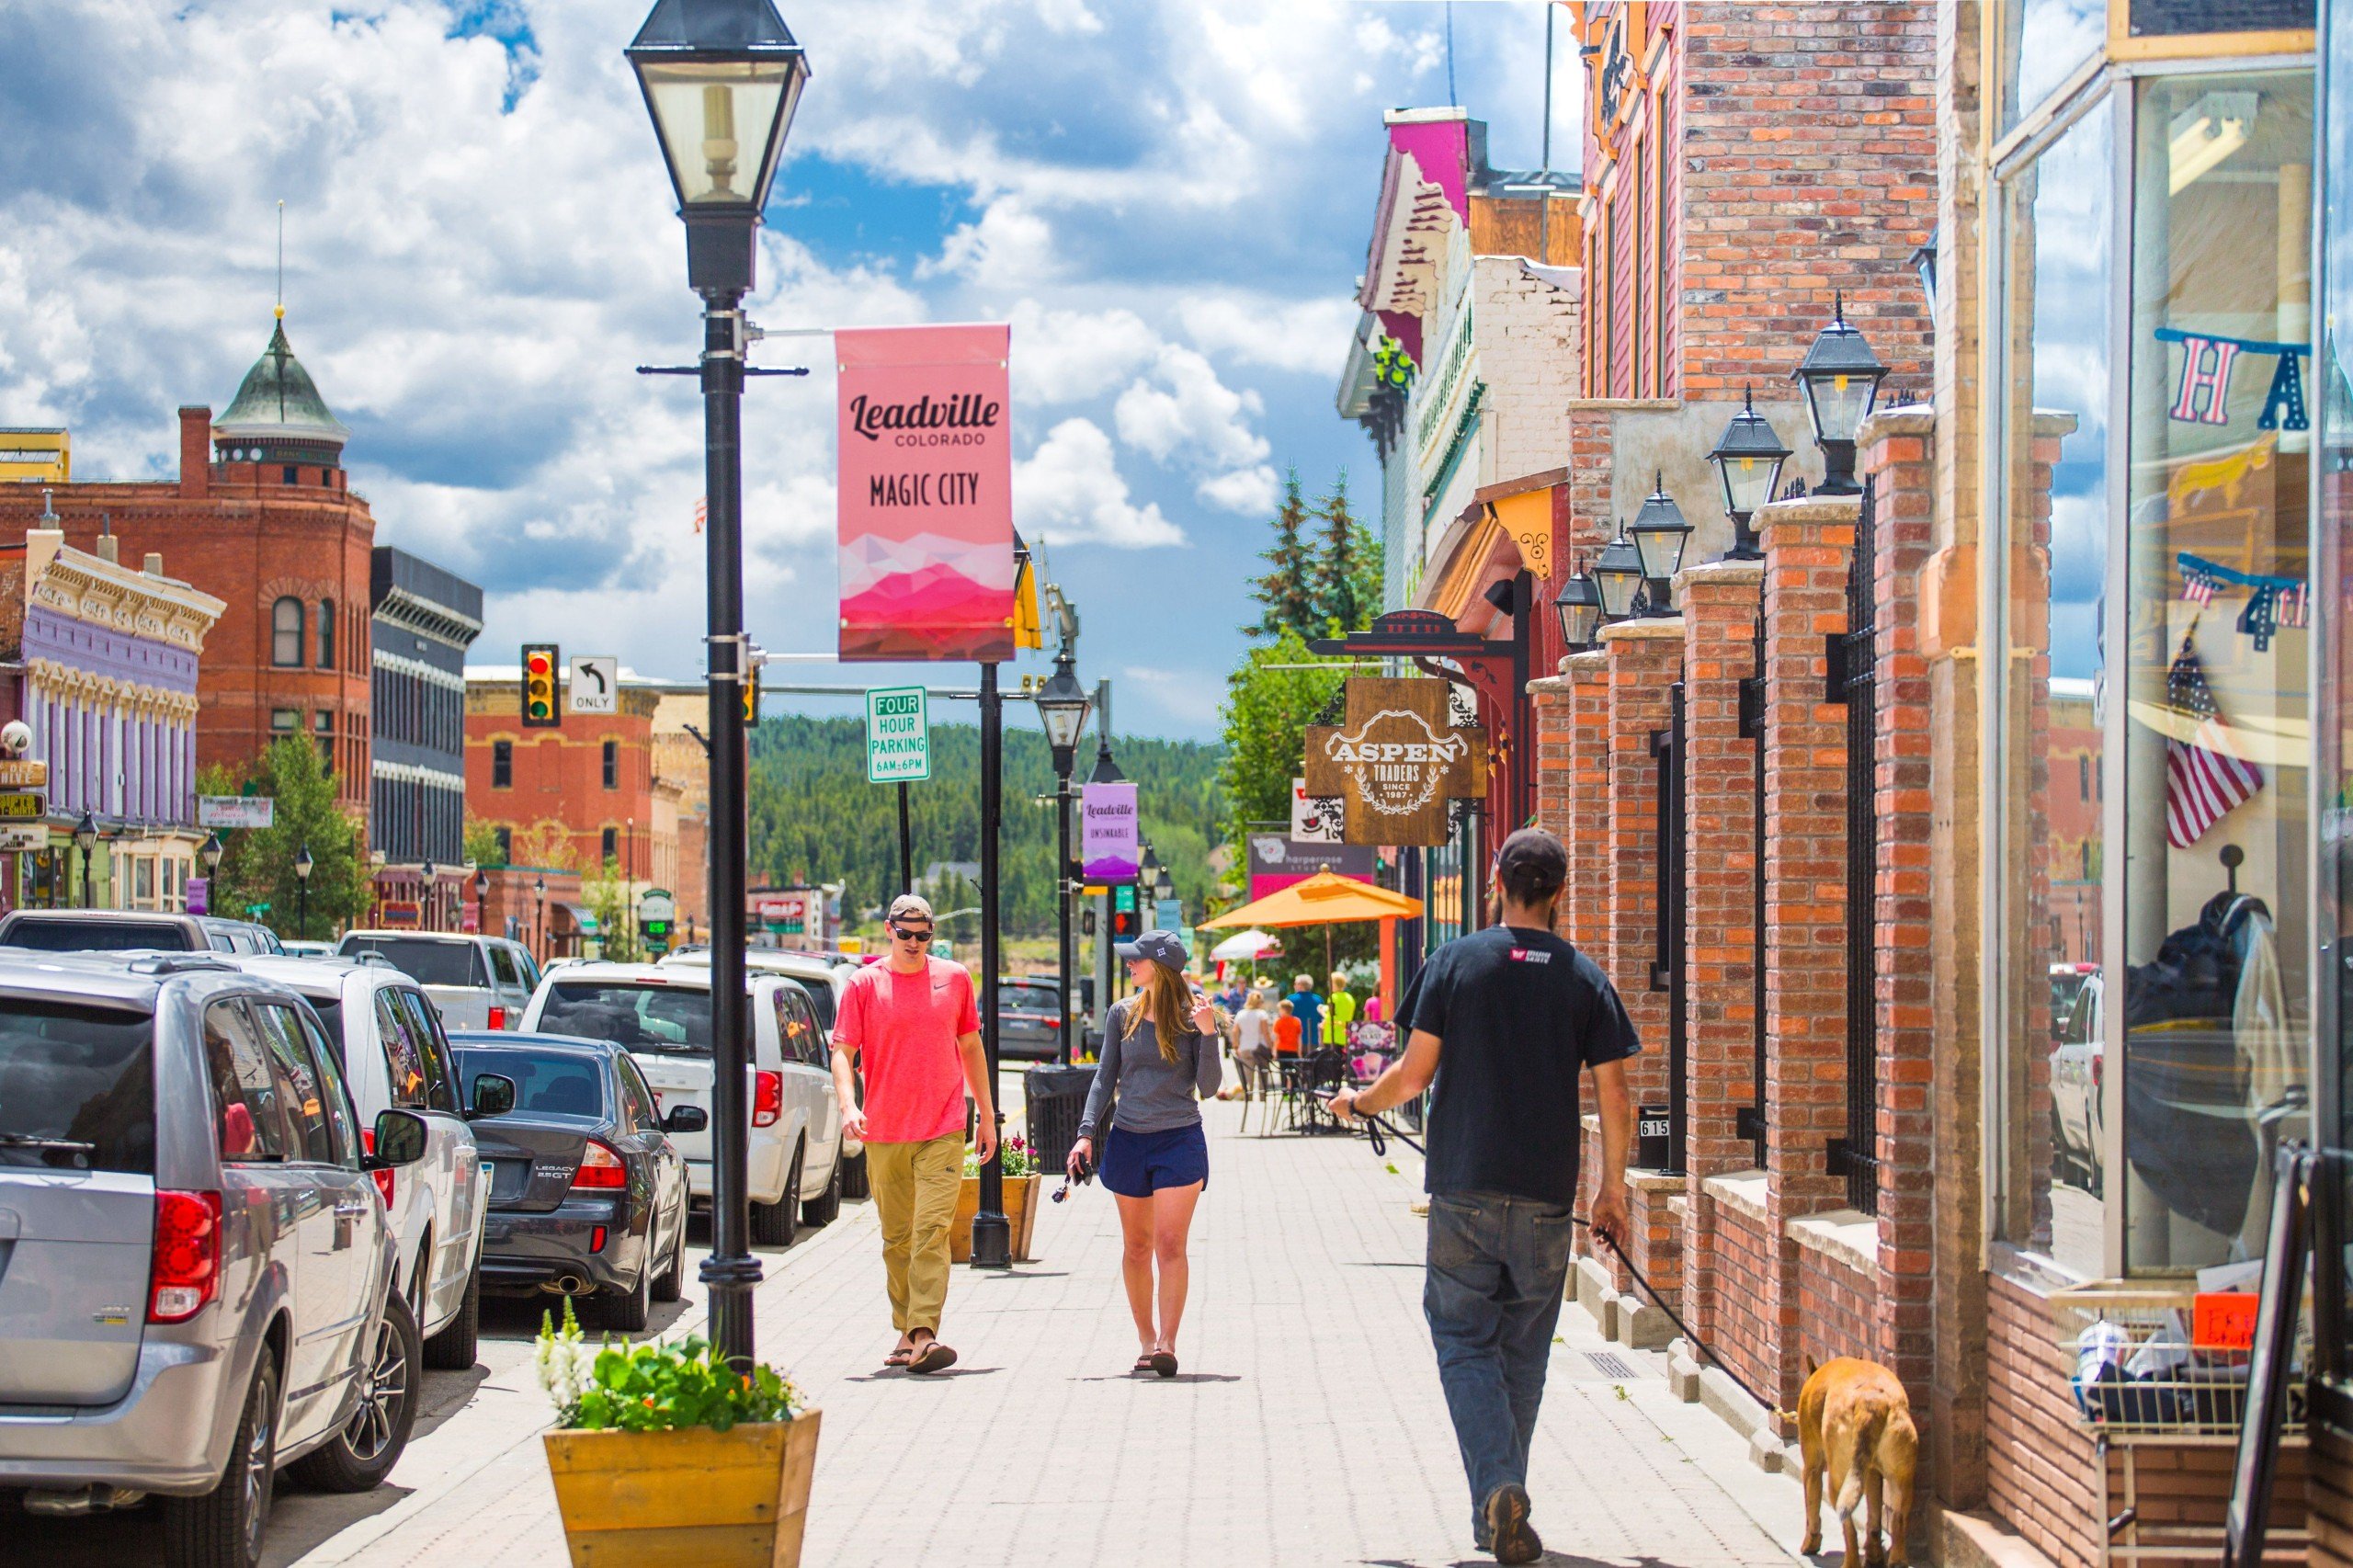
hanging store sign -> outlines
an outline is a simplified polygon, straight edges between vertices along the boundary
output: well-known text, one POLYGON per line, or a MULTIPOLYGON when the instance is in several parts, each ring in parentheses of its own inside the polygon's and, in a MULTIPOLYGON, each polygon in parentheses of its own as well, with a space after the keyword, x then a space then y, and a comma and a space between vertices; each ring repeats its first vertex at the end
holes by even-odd
POLYGON ((1010 494, 1009 326, 987 324, 842 330, 834 336, 838 372, 837 506, 840 591, 839 653, 843 660, 1002 661, 1013 656, 1016 569, 1010 494))
POLYGON ((1312 793, 1342 797, 1346 842, 1364 845, 1438 846, 1449 838, 1449 801, 1483 795, 1487 786, 1487 742, 1483 729, 1456 727, 1450 714, 1447 682, 1437 679, 1359 678, 1347 682, 1346 720, 1340 726, 1311 727, 1306 733, 1305 785, 1312 793))
POLYGON ((274 824, 274 797, 231 795, 209 795, 197 798, 197 824, 208 828, 270 828, 274 824))
POLYGON ((1344 813, 1343 802, 1336 797, 1310 795, 1303 778, 1295 778, 1292 782, 1290 838, 1293 841, 1309 844, 1336 845, 1343 843, 1344 813))
POLYGON ((1304 841, 1271 833, 1254 833, 1247 836, 1248 898, 1254 902, 1326 870, 1364 882, 1375 880, 1375 850, 1372 845, 1304 841))
POLYGON ((1108 882, 1132 881, 1140 873, 1137 786, 1131 782, 1086 783, 1081 790, 1082 835, 1081 856, 1083 876, 1108 882))
POLYGON ((2300 358, 2311 354, 2311 345, 2268 340, 2251 340, 2174 328, 2157 328, 2153 335, 2158 342, 2182 345, 2183 356, 2174 400, 2167 415, 2172 422, 2222 426, 2228 423, 2227 401, 2241 356, 2276 357, 2274 373, 2256 427, 2266 430, 2304 431, 2310 427, 2300 369, 2300 358))

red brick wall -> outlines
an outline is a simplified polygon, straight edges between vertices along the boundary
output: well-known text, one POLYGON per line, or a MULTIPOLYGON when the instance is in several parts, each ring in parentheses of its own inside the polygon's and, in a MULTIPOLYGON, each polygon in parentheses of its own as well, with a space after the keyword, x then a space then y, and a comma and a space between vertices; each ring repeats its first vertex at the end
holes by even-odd
POLYGON ((1567 754, 1561 815, 1545 815, 1543 823, 1562 837, 1571 857, 1570 877, 1561 908, 1562 936, 1597 962, 1607 964, 1606 939, 1609 897, 1607 877, 1606 829, 1609 784, 1607 656, 1597 651, 1563 659, 1563 676, 1572 686, 1567 704, 1539 713, 1540 733, 1556 718, 1564 728, 1567 754))
MULTIPOLYGON (((1879 1291, 1873 1279, 1842 1258, 1801 1244, 1796 1249, 1798 1341, 1802 1369, 1810 1369, 1840 1356, 1880 1360, 1876 1344, 1879 1291)), ((1918 1403, 1915 1411, 1926 1411, 1925 1403, 1918 1403)))
POLYGON ((469 814, 493 826, 506 826, 519 838, 540 822, 560 822, 570 833, 573 868, 593 874, 602 867, 602 832, 608 826, 615 831, 615 855, 625 876, 648 881, 654 873, 653 819, 652 696, 624 688, 619 712, 608 715, 566 714, 560 728, 526 730, 520 726, 519 691, 512 687, 473 685, 467 691, 466 788, 469 814), (501 739, 513 744, 511 787, 493 788, 494 746, 501 739), (608 790, 603 784, 603 743, 609 738, 618 744, 618 788, 608 790))
MULTIPOLYGON (((370 573, 375 524, 365 501, 334 485, 264 483, 247 464, 199 470, 196 483, 78 483, 51 487, 67 544, 90 551, 109 518, 122 562, 136 567, 150 551, 163 555, 165 572, 223 600, 226 608, 207 639, 199 665, 197 744, 199 766, 245 764, 269 744, 272 710, 295 709, 305 736, 321 709, 332 712, 340 800, 365 819, 370 772, 370 573), (300 668, 271 665, 271 609, 287 594, 306 606, 304 663, 300 668), (337 606, 334 669, 316 668, 316 617, 323 599, 337 606)), ((0 543, 18 544, 40 517, 43 486, 0 485, 0 543)), ((209 415, 184 410, 183 435, 209 434, 209 415)))
POLYGON ((1623 623, 1604 631, 1604 648, 1608 674, 1608 913, 1605 949, 1597 956, 1619 992, 1643 1043, 1643 1053, 1630 1064, 1629 1085, 1638 1103, 1665 1103, 1666 994, 1652 989, 1652 967, 1658 955, 1656 764, 1651 751, 1652 735, 1669 722, 1669 686, 1677 676, 1683 643, 1677 621, 1663 619, 1623 623))
POLYGON ((1782 1253, 1786 1244, 1772 1240, 1762 1224, 1742 1210, 1710 1199, 1705 1201, 1711 1241, 1707 1278, 1708 1327, 1694 1323, 1713 1351, 1730 1364, 1751 1387, 1772 1392, 1779 1367, 1779 1351, 1785 1315, 1781 1293, 1782 1253))
POLYGON ((2309 1558, 2313 1568, 2345 1568, 2353 1562, 2353 1438, 2324 1424, 2315 1427, 2308 1477, 2309 1525, 2313 1536, 2309 1558))

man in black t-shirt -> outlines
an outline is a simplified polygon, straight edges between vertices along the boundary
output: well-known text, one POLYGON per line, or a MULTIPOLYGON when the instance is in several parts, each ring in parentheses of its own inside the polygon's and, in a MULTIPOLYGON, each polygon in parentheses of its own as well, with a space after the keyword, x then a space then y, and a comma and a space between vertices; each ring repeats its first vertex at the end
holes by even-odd
POLYGON ((1429 1220, 1425 1309, 1472 1497, 1474 1541, 1504 1563, 1533 1562, 1541 1553, 1525 1486, 1529 1454, 1572 1255, 1571 1215, 1580 1169, 1580 1073, 1592 1072, 1603 1143, 1601 1174, 1589 1218, 1596 1232, 1622 1244, 1628 1223, 1624 1175, 1634 1124, 1623 1064, 1641 1046, 1616 991, 1597 965, 1552 930, 1568 865, 1561 840, 1542 829, 1522 829, 1506 839, 1495 860, 1504 923, 1449 943, 1429 958, 1398 1010, 1407 1051, 1366 1089, 1336 1095, 1332 1108, 1342 1117, 1381 1111, 1435 1085, 1427 1118, 1429 1220))

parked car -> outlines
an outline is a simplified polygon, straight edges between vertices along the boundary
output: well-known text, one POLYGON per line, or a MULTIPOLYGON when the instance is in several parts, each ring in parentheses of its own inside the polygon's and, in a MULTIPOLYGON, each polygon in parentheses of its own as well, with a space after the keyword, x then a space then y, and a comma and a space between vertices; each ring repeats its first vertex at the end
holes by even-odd
POLYGON ((210 951, 249 954, 280 952, 279 939, 265 926, 222 917, 156 911, 29 909, 18 909, 0 917, 0 946, 46 951, 210 951))
MULTIPOLYGON (((828 1224, 838 1213, 844 1178, 840 1117, 832 1084, 829 1048, 806 989, 790 977, 754 971, 749 977, 748 1181, 753 1240, 766 1245, 790 1245, 801 1223, 828 1224)), ((710 990, 709 968, 597 962, 571 967, 544 979, 522 1018, 524 1032, 563 1034, 614 1041, 631 1051, 663 1110, 691 1104, 711 1114, 713 1076, 710 990)), ((681 1131, 673 1138, 685 1156, 693 1196, 706 1202, 711 1191, 710 1135, 681 1131)))
POLYGON ((415 1422, 420 1349, 415 1322, 396 1285, 395 1239, 374 1179, 405 1175, 426 1153, 425 1119, 397 1108, 361 1124, 320 1019, 293 992, 210 954, 0 956, 0 1476, 36 1514, 77 1514, 158 1499, 166 1562, 188 1568, 256 1564, 278 1472, 290 1467, 312 1485, 352 1493, 375 1487, 397 1462, 415 1422))
POLYGON ((420 1115, 428 1132, 424 1156, 406 1171, 380 1173, 376 1180, 398 1242, 398 1289, 409 1300, 423 1335, 426 1367, 461 1370, 476 1361, 482 1241, 490 1188, 470 1125, 472 1078, 460 1076, 434 1007, 415 980, 385 963, 345 959, 257 958, 237 960, 248 972, 267 978, 307 1000, 321 1019, 364 1124, 383 1109, 401 1108, 420 1115))
POLYGON ((2073 1012, 2075 1002, 2089 977, 2099 972, 2099 964, 2093 962, 2062 962, 2049 965, 2051 1029, 2053 1045, 2059 1044, 2073 1012))
POLYGON ((445 1026, 455 1028, 515 1028, 540 975, 528 949, 517 942, 470 934, 358 929, 345 935, 335 949, 343 957, 374 953, 421 983, 441 1011, 445 1026))
MULTIPOLYGON (((753 947, 745 951, 748 971, 789 976, 801 982, 815 1011, 830 1060, 830 1034, 839 1012, 841 997, 858 967, 855 962, 823 953, 753 947)), ((853 1199, 866 1199, 870 1190, 863 1142, 846 1138, 843 1144, 843 1196, 853 1199)), ((699 968, 707 974, 710 962, 708 945, 698 944, 658 960, 662 967, 699 968)), ((864 1084, 861 1076, 857 1086, 859 1105, 863 1106, 864 1084)))
POLYGON ((308 958, 319 958, 332 956, 335 953, 335 943, 305 939, 286 939, 280 945, 282 952, 287 956, 308 958))
POLYGON ((2072 1174, 2078 1184, 2096 1195, 2104 1187, 2103 1024, 2101 1015, 2101 980, 2096 971, 2080 979, 2063 1021, 2050 1065, 2054 1162, 2063 1176, 2072 1174))
POLYGON ((460 1031, 450 1036, 463 1079, 497 1075, 516 1084, 513 1109, 474 1124, 491 1186, 483 1266, 484 1288, 506 1294, 550 1291, 590 1300, 604 1326, 633 1334, 646 1328, 653 1301, 678 1301, 685 1281, 690 1195, 686 1162, 668 1134, 704 1131, 709 1117, 701 1107, 679 1103, 664 1113, 630 1053, 614 1042, 508 1031, 460 1031))
POLYGON ((1058 976, 1031 975, 1019 977, 1000 977, 997 992, 999 1028, 998 1047, 1001 1059, 1058 1062, 1065 1060, 1066 1052, 1062 1032, 1061 985, 1058 976))

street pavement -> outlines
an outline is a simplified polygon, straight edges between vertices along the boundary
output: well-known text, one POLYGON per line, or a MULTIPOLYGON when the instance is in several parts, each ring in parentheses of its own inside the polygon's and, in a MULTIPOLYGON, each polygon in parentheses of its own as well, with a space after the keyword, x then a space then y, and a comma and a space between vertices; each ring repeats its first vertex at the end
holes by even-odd
MULTIPOLYGON (((1424 1222, 1411 1213, 1419 1175, 1401 1148, 1378 1160, 1361 1140, 1235 1134, 1237 1106, 1210 1106, 1213 1176, 1194 1227, 1192 1300, 1177 1347, 1185 1369, 1174 1381, 1128 1376, 1136 1344, 1119 1280, 1117 1213, 1098 1186, 1042 1208, 1034 1261, 1005 1273, 955 1272, 943 1334, 963 1360, 930 1380, 879 1369, 892 1342, 871 1205, 849 1204, 837 1222, 764 1258, 768 1276, 756 1299, 759 1352, 788 1369, 825 1414, 804 1560, 813 1564, 1345 1564, 1423 1568, 1472 1561, 1467 1495, 1419 1308, 1424 1222)), ((1802 1527, 1796 1479, 1755 1470, 1732 1429, 1669 1394, 1662 1357, 1606 1344, 1574 1306, 1564 1310, 1529 1484, 1551 1562, 1670 1568, 1791 1563, 1802 1527)), ((418 1433, 388 1486, 357 1499, 285 1492, 270 1524, 271 1563, 557 1568, 567 1561, 539 1437, 550 1415, 529 1369, 536 1309, 488 1305, 481 1366, 465 1374, 432 1374, 418 1433)), ((153 1562, 145 1523, 128 1518, 39 1527, 45 1562, 153 1562)), ((654 1333, 699 1330, 705 1316, 697 1283, 656 1319, 654 1333)))

